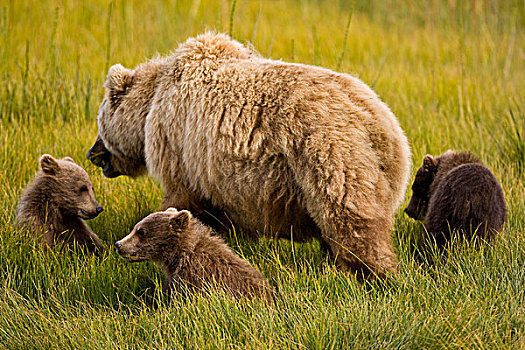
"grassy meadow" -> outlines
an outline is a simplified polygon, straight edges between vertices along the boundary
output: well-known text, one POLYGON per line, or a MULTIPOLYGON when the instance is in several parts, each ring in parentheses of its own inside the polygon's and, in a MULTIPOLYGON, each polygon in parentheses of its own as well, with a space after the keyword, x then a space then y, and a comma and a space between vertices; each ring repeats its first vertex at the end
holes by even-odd
POLYGON ((371 348, 440 348, 525 349, 525 14, 523 1, 467 0, 394 1, 248 0, 95 1, 7 0, 0 2, 0 292, 0 348, 40 349, 145 348, 304 348, 308 349, 371 348), (317 241, 303 244, 265 238, 250 240, 232 228, 226 239, 235 250, 262 271, 279 294, 275 307, 256 302, 236 302, 223 295, 201 296, 166 303, 160 292, 163 284, 162 271, 152 263, 127 263, 111 249, 113 242, 127 234, 140 218, 159 208, 163 191, 150 177, 106 179, 84 156, 97 136, 96 112, 104 92, 102 85, 109 66, 118 62, 130 68, 154 56, 167 54, 181 42, 206 30, 225 31, 241 42, 249 43, 265 57, 318 65, 358 76, 372 87, 395 112, 413 148, 414 175, 425 154, 439 154, 448 149, 469 149, 482 158, 502 184, 509 209, 508 221, 493 245, 475 249, 468 244, 457 245, 448 261, 431 266, 421 261, 418 248, 423 227, 397 210, 393 238, 400 261, 399 275, 386 283, 360 283, 351 275, 340 272, 322 257, 317 241), (45 152, 58 157, 71 156, 88 171, 104 213, 88 223, 107 245, 109 252, 100 258, 56 251, 45 254, 25 231, 15 229, 15 208, 21 192, 38 168, 38 158, 45 152))

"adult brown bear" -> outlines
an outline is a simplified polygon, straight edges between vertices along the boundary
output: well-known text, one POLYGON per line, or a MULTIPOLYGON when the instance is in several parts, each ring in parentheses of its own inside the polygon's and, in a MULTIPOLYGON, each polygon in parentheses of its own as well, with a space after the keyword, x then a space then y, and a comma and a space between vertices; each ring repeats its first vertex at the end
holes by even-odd
POLYGON ((246 232, 262 231, 280 237, 290 237, 292 230, 294 240, 300 241, 315 237, 328 247, 341 268, 381 275, 396 270, 397 260, 390 235, 393 213, 404 196, 410 169, 410 152, 407 140, 394 115, 370 88, 357 78, 317 67, 266 59, 223 34, 205 33, 182 44, 169 56, 148 61, 131 70, 118 65, 111 67, 105 84, 106 94, 98 113, 99 136, 87 156, 94 164, 101 167, 108 178, 122 175, 137 176, 148 172, 161 183, 165 196, 163 208, 173 207, 190 210, 198 216, 210 205, 224 212, 246 232))

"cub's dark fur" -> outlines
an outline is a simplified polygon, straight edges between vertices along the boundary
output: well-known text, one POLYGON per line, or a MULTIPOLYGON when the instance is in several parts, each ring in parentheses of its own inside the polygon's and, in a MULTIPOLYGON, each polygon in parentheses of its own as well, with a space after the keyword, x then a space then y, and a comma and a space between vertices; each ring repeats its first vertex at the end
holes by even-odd
POLYGON ((487 240, 492 239, 497 231, 501 230, 505 220, 507 209, 503 194, 502 188, 490 170, 485 167, 479 160, 468 152, 456 152, 450 150, 435 158, 429 155, 424 156, 423 164, 418 170, 412 187, 413 195, 405 211, 407 215, 415 219, 424 219, 426 229, 429 235, 434 238, 438 246, 443 246, 451 238, 451 234, 458 233, 466 238, 470 238, 474 234, 487 240))

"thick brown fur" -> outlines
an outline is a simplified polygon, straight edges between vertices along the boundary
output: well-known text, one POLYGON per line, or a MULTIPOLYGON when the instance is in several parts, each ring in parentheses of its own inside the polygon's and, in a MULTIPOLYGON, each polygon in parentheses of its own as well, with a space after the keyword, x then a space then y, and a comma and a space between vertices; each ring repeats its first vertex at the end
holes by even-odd
POLYGON ((465 238, 470 239, 474 234, 486 240, 492 239, 497 232, 501 230, 505 220, 507 210, 502 189, 492 173, 475 157, 468 152, 456 152, 450 150, 435 158, 429 155, 425 156, 423 164, 417 173, 412 187, 413 195, 405 211, 410 217, 417 219, 424 219, 426 229, 432 240, 441 248, 450 240, 452 234, 458 234, 465 238))
POLYGON ((162 264, 166 272, 167 278, 166 291, 171 292, 201 291, 204 287, 218 286, 235 297, 260 298, 272 302, 274 295, 273 289, 259 272, 246 261, 237 256, 220 237, 214 235, 211 228, 203 224, 186 210, 178 211, 170 207, 167 211, 151 214, 136 224, 131 233, 115 244, 118 253, 131 261, 154 261, 162 264))
POLYGON ((87 173, 69 157, 58 160, 47 154, 40 158, 41 168, 36 175, 33 181, 29 184, 22 197, 17 208, 17 221, 19 226, 28 228, 35 234, 43 231, 43 236, 40 242, 47 248, 58 245, 71 247, 76 244, 81 248, 91 252, 100 252, 105 248, 97 236, 87 225, 83 219, 90 219, 96 217, 102 210, 94 195, 93 188, 87 173))
POLYGON ((169 57, 154 59, 131 70, 118 65, 111 67, 105 87, 107 92, 98 114, 99 136, 88 156, 109 178, 121 174, 136 176, 147 171, 161 183, 165 196, 163 208, 173 207, 189 209, 198 217, 211 206, 223 212, 246 232, 264 231, 278 237, 293 237, 297 242, 316 237, 328 247, 341 268, 381 275, 396 271, 398 262, 392 246, 391 234, 393 213, 404 196, 410 169, 410 150, 405 136, 392 112, 366 84, 352 76, 317 67, 266 59, 225 35, 206 33, 181 44, 169 57))

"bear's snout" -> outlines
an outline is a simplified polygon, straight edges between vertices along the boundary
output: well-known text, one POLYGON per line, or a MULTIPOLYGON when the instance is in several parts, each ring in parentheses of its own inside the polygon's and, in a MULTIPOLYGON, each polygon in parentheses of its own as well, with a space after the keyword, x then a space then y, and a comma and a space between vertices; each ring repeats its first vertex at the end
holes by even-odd
POLYGON ((110 155, 109 151, 105 147, 104 143, 100 137, 97 137, 96 141, 94 144, 89 150, 87 154, 87 159, 91 161, 95 166, 102 167, 106 166, 110 159, 110 155))
POLYGON ((408 216, 413 219, 418 219, 417 211, 418 211, 416 206, 416 208, 412 208, 415 206, 409 204, 404 210, 404 213, 408 216))
POLYGON ((81 208, 79 216, 84 219, 88 220, 96 218, 104 209, 99 205, 97 203, 97 205, 93 212, 93 210, 82 210, 81 208))
POLYGON ((404 213, 411 218, 415 220, 420 220, 424 219, 426 205, 425 207, 425 202, 418 200, 414 199, 414 196, 404 210, 404 213))
POLYGON ((117 254, 121 255, 125 255, 125 252, 123 252, 123 247, 121 241, 118 241, 114 243, 114 245, 116 248, 116 250, 117 254))
POLYGON ((111 162, 111 154, 100 137, 98 137, 95 143, 87 153, 87 159, 91 161, 94 165, 103 169, 103 175, 109 178, 113 178, 122 175, 122 173, 116 170, 111 162))
POLYGON ((114 245, 116 248, 116 252, 126 260, 130 262, 138 262, 143 261, 146 259, 139 254, 135 246, 128 241, 129 235, 114 243, 114 245))
POLYGON ((86 157, 96 166, 102 168, 104 176, 110 178, 114 178, 124 174, 123 173, 115 169, 111 161, 112 155, 105 145, 100 136, 98 136, 95 143, 87 153, 86 157))

